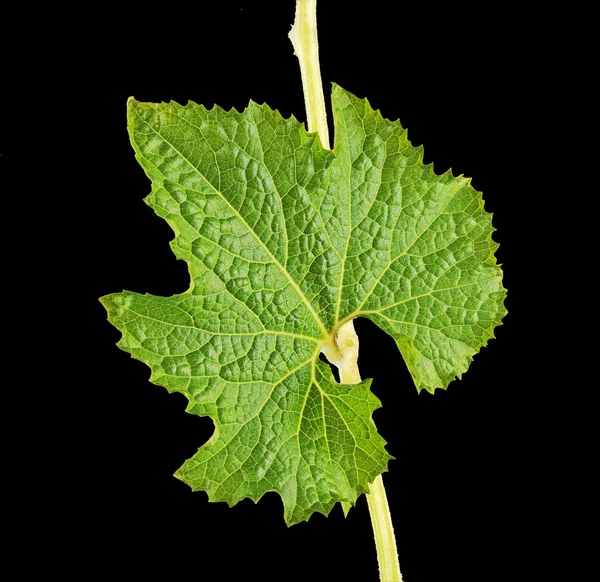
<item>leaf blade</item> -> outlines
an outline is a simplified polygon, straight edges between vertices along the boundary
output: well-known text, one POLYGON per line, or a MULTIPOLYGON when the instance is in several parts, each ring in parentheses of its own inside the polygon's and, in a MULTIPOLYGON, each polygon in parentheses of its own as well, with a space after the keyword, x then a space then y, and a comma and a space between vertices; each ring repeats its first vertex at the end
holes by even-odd
POLYGON ((146 201, 176 232, 171 246, 177 258, 187 261, 191 282, 187 292, 167 298, 125 292, 102 297, 111 322, 123 333, 119 347, 151 366, 151 381, 188 396, 188 412, 213 418, 216 433, 176 474, 189 485, 231 505, 246 497, 256 501, 269 490, 281 495, 287 524, 308 519, 313 512, 328 514, 338 501, 347 509, 387 467, 389 456, 371 418, 381 402, 370 392, 370 379, 354 386, 339 386, 318 354, 345 321, 357 316, 368 316, 395 339, 419 390, 444 387, 467 367, 474 354, 486 343, 504 313, 501 272, 495 261, 490 215, 484 211, 482 198, 463 177, 437 176, 422 161, 422 148, 413 148, 400 124, 386 121, 369 104, 334 85, 332 99, 336 133, 334 151, 327 151, 299 122, 252 102, 243 113, 195 105, 129 103, 128 125, 136 156, 154 185, 146 201))

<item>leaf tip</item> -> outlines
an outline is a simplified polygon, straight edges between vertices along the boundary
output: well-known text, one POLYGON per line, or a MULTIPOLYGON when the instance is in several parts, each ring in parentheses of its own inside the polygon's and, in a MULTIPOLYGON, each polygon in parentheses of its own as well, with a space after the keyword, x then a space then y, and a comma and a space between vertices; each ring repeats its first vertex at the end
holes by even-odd
POLYGON ((115 308, 118 304, 115 297, 120 294, 112 293, 99 297, 98 300, 110 315, 111 310, 115 308))
POLYGON ((143 103, 137 100, 136 100, 134 96, 130 96, 127 100, 126 105, 127 110, 128 114, 129 114, 139 107, 143 103))

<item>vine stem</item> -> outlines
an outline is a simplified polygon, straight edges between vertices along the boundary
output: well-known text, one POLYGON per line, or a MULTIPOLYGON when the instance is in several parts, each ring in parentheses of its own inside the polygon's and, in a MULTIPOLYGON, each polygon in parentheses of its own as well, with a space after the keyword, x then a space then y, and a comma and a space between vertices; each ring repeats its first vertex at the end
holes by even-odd
MULTIPOLYGON (((366 496, 374 534, 379 566, 380 578, 382 582, 402 582, 395 537, 388 503, 382 477, 380 474, 369 487, 369 492, 366 496)), ((359 340, 353 325, 352 319, 339 328, 335 338, 336 346, 339 351, 340 357, 335 363, 338 367, 341 384, 355 384, 361 381, 358 365, 359 340)))
MULTIPOLYGON (((309 132, 317 132, 325 149, 330 149, 326 112, 319 63, 316 12, 316 0, 296 0, 295 20, 289 35, 296 55, 299 59, 309 132)), ((393 527, 382 476, 380 474, 369 487, 369 492, 366 496, 374 534, 381 582, 402 582, 393 527)), ((361 381, 358 365, 358 338, 351 319, 340 327, 334 338, 335 345, 323 350, 329 361, 338 367, 341 384, 355 384, 361 381)), ((344 504, 345 514, 349 508, 348 504, 344 504)))
POLYGON ((301 75, 307 115, 308 132, 318 132, 322 144, 325 149, 330 149, 329 136, 319 60, 316 15, 316 0, 296 0, 296 7, 295 20, 289 35, 294 48, 294 53, 298 58, 300 63, 301 75))

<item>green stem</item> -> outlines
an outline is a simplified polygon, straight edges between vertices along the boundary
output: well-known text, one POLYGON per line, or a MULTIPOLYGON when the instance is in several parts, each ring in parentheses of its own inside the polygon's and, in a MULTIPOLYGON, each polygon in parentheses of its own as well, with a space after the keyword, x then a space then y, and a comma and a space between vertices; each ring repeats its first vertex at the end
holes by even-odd
POLYGON ((379 475, 370 486, 370 494, 366 495, 374 533, 379 565, 380 576, 381 582, 402 582, 402 576, 400 570, 395 537, 385 490, 383 482, 382 475, 379 475))
MULTIPOLYGON (((300 61, 300 65, 309 132, 317 131, 324 149, 330 149, 325 105, 319 63, 316 18, 316 0, 296 0, 296 8, 295 21, 289 34, 296 55, 300 61)), ((373 528, 380 573, 381 582, 402 582, 402 577, 400 571, 395 539, 389 508, 381 474, 369 486, 370 493, 366 495, 373 528)), ((340 327, 335 334, 332 345, 325 346, 322 350, 330 362, 338 366, 341 384, 355 384, 361 381, 358 365, 358 338, 351 319, 340 327)), ((349 508, 348 504, 344 504, 345 514, 349 508)))
POLYGON ((321 79, 319 60, 316 15, 316 0, 297 0, 296 7, 295 20, 289 35, 294 48, 294 53, 298 58, 300 63, 301 75, 307 115, 308 132, 318 132, 322 144, 325 149, 330 149, 327 120, 323 90, 321 79))
MULTIPOLYGON (((374 534, 380 573, 381 582, 402 582, 394 532, 390 512, 382 477, 380 474, 369 487, 370 493, 366 495, 374 534)), ((354 384, 361 381, 357 362, 359 342, 351 319, 341 327, 335 336, 339 357, 335 363, 339 370, 341 384, 354 384)))

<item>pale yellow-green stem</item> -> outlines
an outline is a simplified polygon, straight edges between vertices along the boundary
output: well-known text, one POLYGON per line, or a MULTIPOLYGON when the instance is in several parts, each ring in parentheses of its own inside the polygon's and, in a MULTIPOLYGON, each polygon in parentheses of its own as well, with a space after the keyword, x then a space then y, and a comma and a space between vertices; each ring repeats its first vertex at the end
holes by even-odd
MULTIPOLYGON (((296 55, 299 59, 307 114, 308 132, 318 132, 323 148, 330 149, 326 112, 319 64, 316 16, 316 0, 296 0, 296 8, 295 21, 289 35, 296 55)), ((370 493, 366 495, 374 532, 381 582, 402 582, 395 540, 388 503, 381 474, 369 486, 370 493)), ((323 347, 323 352, 330 362, 338 367, 341 384, 355 384, 361 381, 357 363, 359 344, 352 320, 343 325, 336 331, 332 340, 323 347)), ((349 509, 349 504, 343 504, 345 514, 349 509)))
POLYGON ((389 507, 383 482, 382 475, 379 475, 369 487, 370 493, 366 495, 373 528, 377 552, 380 575, 381 582, 402 582, 402 577, 400 569, 396 546, 396 542, 389 507))
MULTIPOLYGON (((395 537, 382 476, 380 474, 369 487, 370 493, 366 495, 373 528, 379 565, 380 576, 381 582, 401 582, 402 578, 399 565, 395 537)), ((334 338, 335 345, 324 347, 323 352, 330 362, 338 367, 341 384, 355 384, 361 381, 358 365, 359 340, 354 328, 352 320, 341 326, 334 338)))
POLYGON ((321 79, 318 49, 316 13, 316 0, 297 0, 296 7, 295 20, 289 35, 294 48, 294 54, 299 58, 307 116, 308 132, 318 132, 322 144, 325 149, 330 149, 328 128, 322 83, 321 79))

